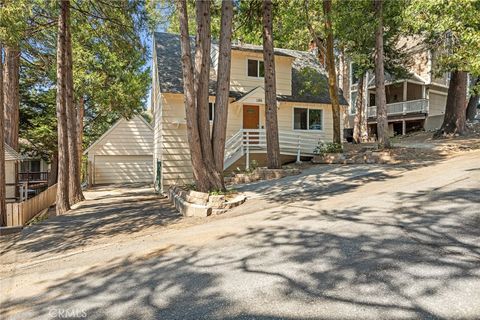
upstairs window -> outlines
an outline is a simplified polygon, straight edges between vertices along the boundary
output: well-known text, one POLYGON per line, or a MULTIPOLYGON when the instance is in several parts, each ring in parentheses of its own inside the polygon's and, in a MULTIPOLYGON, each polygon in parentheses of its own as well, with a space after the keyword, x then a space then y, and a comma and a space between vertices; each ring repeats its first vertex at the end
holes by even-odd
POLYGON ((319 131, 323 130, 323 110, 319 109, 299 108, 294 108, 294 121, 293 125, 295 130, 315 130, 319 131))
POLYGON ((358 70, 358 66, 352 62, 350 65, 350 73, 351 85, 355 85, 358 84, 359 80, 359 77, 357 76, 358 70))
POLYGON ((355 91, 356 92, 351 92, 351 95, 350 100, 351 98, 350 105, 350 113, 351 115, 355 115, 356 113, 356 106, 357 92, 355 91))
POLYGON ((247 75, 250 77, 263 78, 264 76, 264 62, 259 60, 249 59, 247 61, 247 75))
POLYGON ((215 103, 209 102, 209 120, 212 121, 213 121, 214 115, 215 103))

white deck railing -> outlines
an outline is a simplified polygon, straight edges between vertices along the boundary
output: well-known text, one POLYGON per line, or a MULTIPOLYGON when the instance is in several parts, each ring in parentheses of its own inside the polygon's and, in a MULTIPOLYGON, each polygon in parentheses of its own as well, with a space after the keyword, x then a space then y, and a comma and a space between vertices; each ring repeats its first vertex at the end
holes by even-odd
MULTIPOLYGON (((387 104, 387 115, 405 115, 411 113, 428 113, 429 103, 428 99, 418 99, 420 100, 415 100, 395 103, 387 104)), ((367 117, 377 117, 377 106, 372 106, 367 108, 367 117)))
MULTIPOLYGON (((226 169, 243 156, 246 156, 246 166, 248 169, 250 162, 250 153, 261 153, 266 152, 266 134, 265 129, 242 129, 228 139, 225 146, 224 168, 226 169)), ((321 140, 321 138, 318 133, 313 132, 291 131, 279 131, 279 142, 281 154, 297 156, 297 161, 300 161, 300 156, 313 156, 316 148, 321 140)))

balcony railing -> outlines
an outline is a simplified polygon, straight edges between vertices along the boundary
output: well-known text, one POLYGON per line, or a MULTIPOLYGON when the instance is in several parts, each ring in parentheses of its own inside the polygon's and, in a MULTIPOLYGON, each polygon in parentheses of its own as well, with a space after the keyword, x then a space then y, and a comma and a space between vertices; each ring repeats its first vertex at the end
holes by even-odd
MULTIPOLYGON (((412 113, 428 113, 429 103, 430 102, 426 99, 415 100, 388 104, 387 105, 387 116, 394 115, 404 115, 412 113)), ((368 118, 377 116, 377 106, 372 106, 367 108, 367 114, 368 118)))
POLYGON ((18 175, 18 180, 21 182, 47 182, 48 180, 48 172, 19 172, 18 175))

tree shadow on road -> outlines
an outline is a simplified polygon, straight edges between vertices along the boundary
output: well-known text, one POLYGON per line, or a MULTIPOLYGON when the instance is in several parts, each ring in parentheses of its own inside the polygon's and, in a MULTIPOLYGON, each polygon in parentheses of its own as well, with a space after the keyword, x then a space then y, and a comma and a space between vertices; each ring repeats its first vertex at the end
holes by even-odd
POLYGON ((65 215, 52 217, 35 225, 27 227, 19 234, 14 236, 10 241, 2 240, 9 243, 0 254, 0 258, 13 250, 17 253, 33 253, 35 257, 50 253, 64 253, 70 250, 83 247, 98 240, 104 240, 121 235, 133 235, 138 232, 153 227, 158 228, 157 232, 161 230, 160 228, 180 221, 182 217, 166 198, 160 197, 154 194, 142 194, 132 191, 132 192, 114 196, 102 196, 101 198, 84 202, 76 209, 71 211, 65 215))
POLYGON ((22 308, 28 310, 18 316, 27 315, 31 318, 48 317, 49 308, 85 310, 89 319, 123 318, 190 319, 286 319, 314 318, 318 319, 359 318, 421 318, 426 319, 473 318, 480 307, 477 300, 480 283, 480 246, 476 240, 480 236, 478 225, 480 190, 465 188, 451 191, 429 190, 419 194, 397 193, 398 206, 390 209, 391 214, 378 217, 372 209, 353 205, 345 210, 311 210, 311 214, 305 215, 294 224, 288 222, 292 217, 284 213, 289 208, 279 207, 272 211, 286 222, 249 227, 247 231, 227 235, 206 247, 179 247, 172 251, 128 258, 91 269, 83 273, 66 276, 44 292, 26 299, 11 299, 3 304, 3 315, 9 315, 22 308), (426 207, 434 202, 439 206, 426 207))

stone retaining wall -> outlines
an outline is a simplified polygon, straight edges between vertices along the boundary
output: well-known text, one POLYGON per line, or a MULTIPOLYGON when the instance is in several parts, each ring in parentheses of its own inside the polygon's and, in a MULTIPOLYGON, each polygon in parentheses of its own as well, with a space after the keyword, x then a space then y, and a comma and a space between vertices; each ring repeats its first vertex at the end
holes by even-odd
POLYGON ((288 176, 297 175, 301 173, 300 169, 270 169, 262 167, 260 168, 256 168, 253 172, 249 173, 237 173, 232 177, 226 177, 225 179, 226 183, 231 184, 240 184, 253 182, 263 180, 270 180, 279 179, 288 176))
POLYGON ((206 217, 212 214, 222 214, 234 207, 241 205, 246 201, 246 197, 243 195, 237 195, 234 199, 228 200, 225 195, 208 195, 210 194, 191 190, 188 191, 177 186, 174 186, 168 189, 168 198, 179 212, 183 215, 189 217, 206 217))
POLYGON ((312 160, 312 163, 321 164, 372 164, 379 163, 377 164, 397 163, 391 158, 390 152, 386 151, 366 151, 362 153, 347 153, 327 154, 315 156, 312 160))

